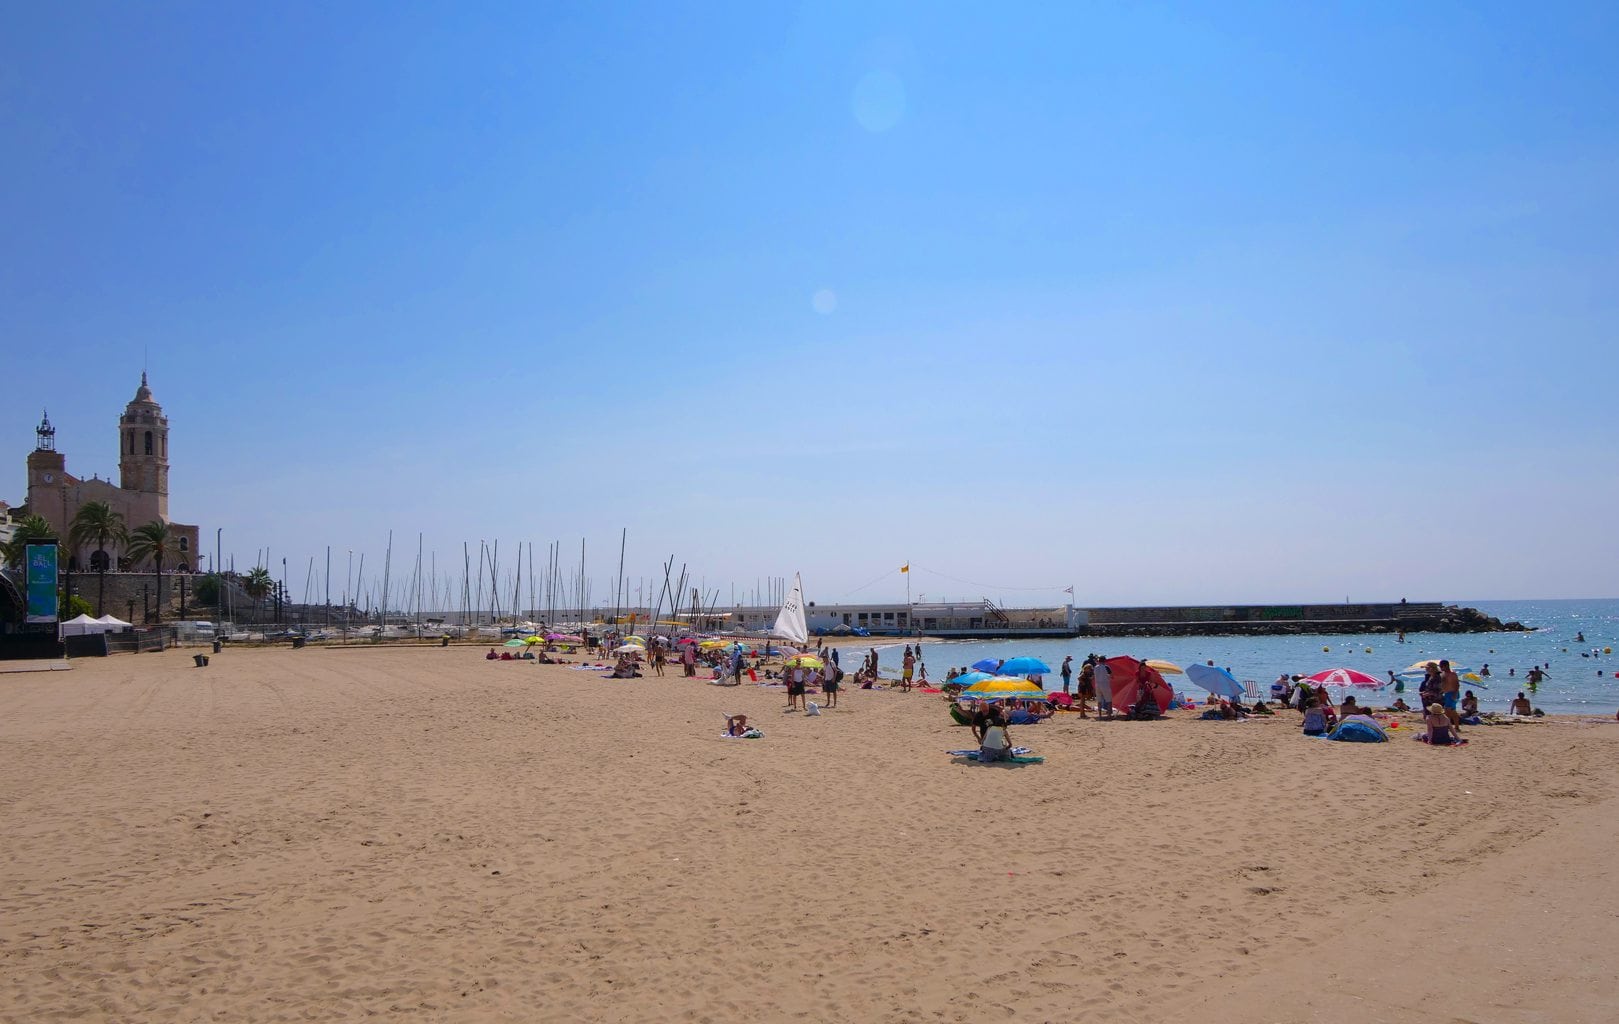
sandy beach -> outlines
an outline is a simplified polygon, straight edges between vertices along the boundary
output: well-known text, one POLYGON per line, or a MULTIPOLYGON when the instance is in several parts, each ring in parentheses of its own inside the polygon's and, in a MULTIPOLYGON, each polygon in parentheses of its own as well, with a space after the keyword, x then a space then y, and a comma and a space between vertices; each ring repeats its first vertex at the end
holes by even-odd
POLYGON ((1618 726, 1563 718, 1471 731, 1469 747, 1434 751, 1402 735, 1381 746, 1304 740, 1293 716, 1254 722, 1101 723, 1064 716, 1011 734, 1048 758, 1042 766, 956 764, 944 751, 972 744, 936 697, 856 690, 819 718, 785 713, 781 690, 717 687, 679 677, 613 680, 559 666, 484 661, 482 648, 229 650, 198 670, 185 651, 76 661, 71 672, 0 674, 0 1021, 308 1021, 376 1017, 466 1021, 1424 1021, 1610 1021, 1619 992, 1606 955, 1619 944, 1618 726), (722 740, 724 713, 756 716, 765 739, 722 740))

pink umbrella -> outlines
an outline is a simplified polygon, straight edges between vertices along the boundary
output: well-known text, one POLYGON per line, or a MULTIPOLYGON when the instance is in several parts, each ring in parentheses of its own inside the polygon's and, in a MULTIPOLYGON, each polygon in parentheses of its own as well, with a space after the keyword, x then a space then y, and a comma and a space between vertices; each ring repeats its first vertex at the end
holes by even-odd
POLYGON ((1337 668, 1327 670, 1305 677, 1306 681, 1316 685, 1360 687, 1365 688, 1379 688, 1385 685, 1388 681, 1351 668, 1337 668))
POLYGON ((684 645, 695 644, 699 642, 697 637, 686 636, 676 641, 677 645, 684 645))

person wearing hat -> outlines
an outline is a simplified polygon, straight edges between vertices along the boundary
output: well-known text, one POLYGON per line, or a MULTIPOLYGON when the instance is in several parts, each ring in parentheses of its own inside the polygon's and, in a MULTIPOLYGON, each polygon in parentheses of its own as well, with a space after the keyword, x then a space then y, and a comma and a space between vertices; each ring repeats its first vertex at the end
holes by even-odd
POLYGON ((1422 740, 1432 745, 1451 745, 1459 742, 1459 730, 1454 724, 1443 705, 1436 702, 1427 706, 1424 722, 1426 728, 1422 740))

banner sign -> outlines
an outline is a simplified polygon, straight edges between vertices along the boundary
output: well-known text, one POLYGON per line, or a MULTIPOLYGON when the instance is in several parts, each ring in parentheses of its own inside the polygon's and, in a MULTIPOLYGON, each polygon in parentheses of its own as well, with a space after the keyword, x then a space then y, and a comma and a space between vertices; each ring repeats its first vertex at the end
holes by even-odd
POLYGON ((41 543, 30 543, 25 546, 26 586, 26 622, 32 624, 53 624, 59 622, 58 565, 58 547, 55 541, 41 543))

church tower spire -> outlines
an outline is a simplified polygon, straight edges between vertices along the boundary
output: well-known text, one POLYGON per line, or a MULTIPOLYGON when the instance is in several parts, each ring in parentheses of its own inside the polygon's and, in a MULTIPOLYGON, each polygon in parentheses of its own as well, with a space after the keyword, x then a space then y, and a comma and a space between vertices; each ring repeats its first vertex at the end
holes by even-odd
POLYGON ((168 517, 168 478, 169 466, 167 450, 168 420, 154 398, 143 369, 140 386, 120 419, 120 488, 156 495, 158 515, 166 522, 168 517))
POLYGON ((48 417, 48 409, 42 412, 42 421, 36 429, 36 451, 55 451, 55 430, 48 417))

